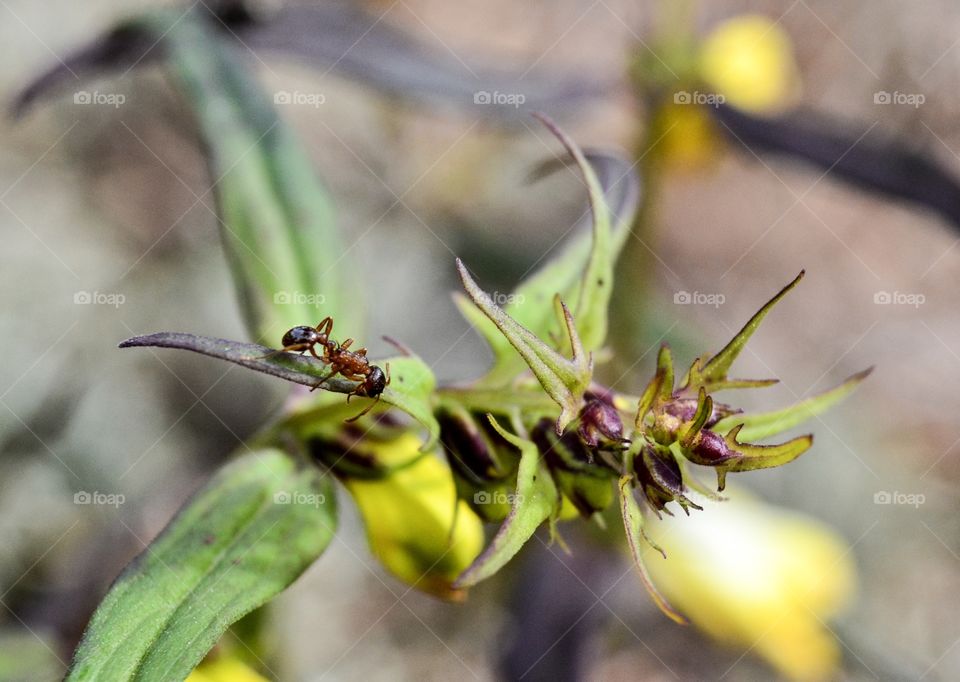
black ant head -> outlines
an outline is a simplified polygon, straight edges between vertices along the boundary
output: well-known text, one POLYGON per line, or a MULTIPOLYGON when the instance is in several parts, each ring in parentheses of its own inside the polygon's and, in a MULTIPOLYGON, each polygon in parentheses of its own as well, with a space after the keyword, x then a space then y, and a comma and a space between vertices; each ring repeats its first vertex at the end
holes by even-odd
POLYGON ((292 346, 310 346, 323 341, 322 336, 315 328, 308 326, 297 326, 286 332, 282 338, 281 345, 285 348, 292 346))
POLYGON ((377 366, 371 366, 370 371, 357 394, 367 397, 377 397, 383 392, 388 383, 387 377, 382 369, 377 366))

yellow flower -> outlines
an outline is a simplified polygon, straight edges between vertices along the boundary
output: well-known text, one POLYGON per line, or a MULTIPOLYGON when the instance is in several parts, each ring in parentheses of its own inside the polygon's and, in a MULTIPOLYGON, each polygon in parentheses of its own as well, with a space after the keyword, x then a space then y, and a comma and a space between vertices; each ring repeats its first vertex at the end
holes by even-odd
POLYGON ((798 680, 820 680, 832 677, 840 660, 839 645, 824 623, 850 600, 857 580, 848 545, 832 529, 809 517, 765 504, 736 491, 728 502, 704 504, 704 511, 652 524, 652 537, 667 553, 667 560, 648 547, 644 560, 655 583, 675 607, 695 624, 719 641, 758 654, 788 678, 798 680))
MULTIPOLYGON (((483 549, 484 537, 482 522, 464 501, 456 499, 455 485, 449 468, 432 453, 418 458, 412 465, 402 467, 383 478, 347 478, 343 483, 353 496, 363 518, 371 550, 389 571, 403 581, 419 589, 447 599, 458 600, 463 598, 463 592, 452 588, 451 584, 473 561, 483 549)), ((396 439, 373 447, 385 466, 414 459, 422 441, 408 433, 396 439)))
POLYGON ((702 46, 700 57, 700 70, 702 78, 718 94, 723 96, 729 104, 746 111, 759 114, 780 111, 792 105, 798 95, 799 81, 790 38, 778 25, 760 15, 742 15, 723 22, 707 36, 702 46))
POLYGON ((252 669, 237 659, 225 657, 219 657, 202 663, 191 673, 185 682, 268 682, 266 678, 260 675, 252 669))
POLYGON ((670 168, 680 171, 698 169, 716 158, 720 145, 716 125, 708 111, 702 107, 673 102, 666 102, 657 110, 652 124, 649 138, 656 141, 656 146, 652 150, 658 159, 666 161, 670 168))

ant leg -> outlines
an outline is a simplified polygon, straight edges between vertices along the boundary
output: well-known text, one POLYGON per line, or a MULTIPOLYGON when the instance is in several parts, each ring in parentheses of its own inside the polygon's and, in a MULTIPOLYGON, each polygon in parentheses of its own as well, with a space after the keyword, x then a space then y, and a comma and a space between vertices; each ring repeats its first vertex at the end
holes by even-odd
MULTIPOLYGON (((349 423, 355 421, 366 414, 378 404, 380 400, 380 396, 378 395, 375 400, 358 414, 353 417, 344 420, 345 422, 349 423)), ((349 402, 349 396, 348 399, 349 402)))
POLYGON ((352 344, 354 340, 355 339, 349 338, 346 341, 341 344, 340 343, 339 349, 341 350, 345 350, 349 348, 352 344))
POLYGON ((319 322, 315 328, 317 332, 323 335, 328 336, 332 330, 333 321, 331 317, 328 316, 319 322))
POLYGON ((301 355, 309 349, 309 347, 303 347, 303 344, 293 344, 295 345, 286 346, 280 349, 274 349, 267 353, 257 357, 257 359, 263 359, 272 357, 280 354, 284 352, 299 352, 301 355))
POLYGON ((386 379, 385 386, 391 385, 390 384, 391 379, 390 372, 390 367, 389 362, 385 364, 385 371, 386 379))
POLYGON ((311 387, 310 392, 317 390, 319 388, 327 381, 338 373, 340 372, 340 367, 335 363, 331 365, 331 369, 327 376, 319 380, 316 384, 311 387))
MULTIPOLYGON (((353 372, 340 372, 345 379, 352 381, 358 381, 363 382, 366 379, 366 375, 353 372)), ((362 382, 359 386, 347 395, 347 403, 349 403, 351 398, 356 395, 359 395, 358 391, 362 388, 362 382)))

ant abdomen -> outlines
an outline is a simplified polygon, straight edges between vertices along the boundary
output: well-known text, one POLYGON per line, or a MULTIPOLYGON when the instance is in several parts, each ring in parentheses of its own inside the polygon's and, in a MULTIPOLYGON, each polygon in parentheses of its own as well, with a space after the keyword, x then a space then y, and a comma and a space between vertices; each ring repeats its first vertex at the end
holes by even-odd
POLYGON ((314 327, 306 326, 297 326, 287 331, 282 338, 281 345, 285 348, 297 346, 307 347, 316 344, 319 340, 320 334, 314 327))

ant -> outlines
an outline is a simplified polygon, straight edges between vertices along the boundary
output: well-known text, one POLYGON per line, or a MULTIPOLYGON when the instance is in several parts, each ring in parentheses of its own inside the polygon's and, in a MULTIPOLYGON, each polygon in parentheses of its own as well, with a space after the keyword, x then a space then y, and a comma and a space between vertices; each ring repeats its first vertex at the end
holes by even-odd
POLYGON ((304 326, 297 326, 287 331, 281 339, 282 351, 298 352, 302 353, 308 351, 317 359, 329 364, 329 354, 335 342, 329 339, 329 335, 332 330, 333 320, 328 316, 321 321, 316 327, 304 326), (323 349, 323 357, 319 356, 314 348, 319 343, 323 349))
MULTIPOLYGON (((332 317, 326 317, 316 327, 302 326, 295 327, 287 331, 282 338, 282 351, 297 352, 303 353, 308 351, 317 359, 332 367, 327 379, 339 373, 347 380, 362 382, 347 396, 347 403, 355 395, 375 399, 369 406, 355 416, 344 421, 353 422, 366 414, 379 402, 382 392, 390 383, 389 362, 385 365, 386 371, 368 361, 366 348, 361 348, 355 351, 348 350, 354 340, 349 338, 341 344, 329 338, 333 323, 332 317), (314 348, 318 344, 322 345, 323 352, 320 356, 314 348)), ((321 381, 310 390, 316 390, 323 382, 321 381)))

